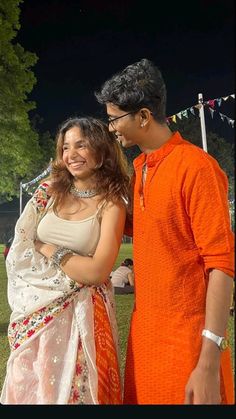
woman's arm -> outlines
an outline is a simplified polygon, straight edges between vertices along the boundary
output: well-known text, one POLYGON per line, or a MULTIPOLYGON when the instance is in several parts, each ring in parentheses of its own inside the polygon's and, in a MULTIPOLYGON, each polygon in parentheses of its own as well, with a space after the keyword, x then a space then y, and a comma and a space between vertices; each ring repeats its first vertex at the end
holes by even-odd
POLYGON ((129 272, 127 276, 129 281, 129 285, 134 286, 134 273, 133 272, 129 272))
MULTIPOLYGON (((101 234, 95 253, 92 257, 76 255, 69 255, 68 257, 64 258, 60 266, 63 271, 71 278, 80 284, 89 285, 93 285, 100 286, 109 276, 118 254, 122 238, 126 214, 125 208, 123 204, 117 204, 109 203, 104 210, 101 223, 101 234)), ((46 244, 36 240, 35 244, 36 250, 45 256, 46 256, 49 260, 57 248, 55 245, 46 244)))

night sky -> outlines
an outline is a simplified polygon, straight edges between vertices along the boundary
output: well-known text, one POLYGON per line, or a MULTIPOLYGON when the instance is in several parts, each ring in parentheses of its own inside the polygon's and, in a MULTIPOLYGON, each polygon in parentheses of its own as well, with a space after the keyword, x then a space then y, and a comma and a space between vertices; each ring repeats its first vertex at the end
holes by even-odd
MULTIPOLYGON (((128 65, 145 57, 152 60, 162 71, 167 87, 168 100, 167 116, 172 115, 197 103, 197 93, 202 92, 205 100, 219 98, 234 93, 235 89, 234 82, 234 0, 167 1, 113 0, 43 0, 37 1, 25 0, 21 7, 20 24, 21 28, 16 39, 25 49, 36 53, 39 59, 36 65, 32 69, 37 78, 37 82, 29 98, 37 103, 37 112, 44 120, 43 129, 49 129, 53 135, 61 122, 70 116, 91 114, 97 116, 102 116, 102 107, 95 101, 94 90, 99 89, 102 83, 114 73, 128 65)), ((234 119, 234 103, 227 101, 219 111, 234 119)), ((219 134, 231 137, 234 130, 222 121, 219 134)))

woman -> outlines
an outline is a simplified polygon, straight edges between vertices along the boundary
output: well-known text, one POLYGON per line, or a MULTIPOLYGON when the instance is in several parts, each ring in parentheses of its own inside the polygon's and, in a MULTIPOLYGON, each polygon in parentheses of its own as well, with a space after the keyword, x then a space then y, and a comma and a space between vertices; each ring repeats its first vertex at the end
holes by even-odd
POLYGON ((126 173, 126 162, 117 142, 102 122, 92 118, 74 118, 66 121, 60 129, 57 138, 56 158, 52 165, 52 173, 49 181, 41 185, 27 205, 16 225, 14 242, 7 258, 8 288, 8 297, 12 312, 9 328, 9 338, 11 353, 7 366, 7 372, 1 398, 2 404, 121 404, 121 389, 117 350, 117 334, 112 289, 107 279, 115 261, 120 247, 125 219, 129 179, 126 173))

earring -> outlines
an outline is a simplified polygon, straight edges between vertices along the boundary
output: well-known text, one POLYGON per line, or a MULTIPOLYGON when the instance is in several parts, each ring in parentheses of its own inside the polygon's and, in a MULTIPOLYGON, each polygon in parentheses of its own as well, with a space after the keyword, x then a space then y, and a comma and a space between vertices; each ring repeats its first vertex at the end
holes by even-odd
POLYGON ((141 125, 141 128, 145 127, 144 126, 143 122, 141 125))

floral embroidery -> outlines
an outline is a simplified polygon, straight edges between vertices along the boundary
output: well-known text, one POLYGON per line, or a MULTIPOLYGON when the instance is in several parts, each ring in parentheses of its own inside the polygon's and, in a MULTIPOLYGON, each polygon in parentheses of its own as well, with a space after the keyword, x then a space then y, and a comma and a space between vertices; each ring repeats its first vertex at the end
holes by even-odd
POLYGON ((35 330, 29 330, 27 333, 28 338, 29 337, 32 336, 35 332, 35 330))
MULTIPOLYGON (((53 317, 49 315, 45 317, 44 320, 44 324, 46 324, 50 322, 52 319, 53 321, 53 317)), ((63 307, 64 309, 64 306, 63 307)))
POLYGON ((34 203, 38 212, 42 212, 45 208, 50 197, 47 193, 48 187, 49 185, 45 182, 41 184, 40 184, 38 188, 35 192, 33 198, 34 203))
POLYGON ((14 322, 9 325, 8 332, 8 337, 11 350, 17 349, 25 341, 60 314, 64 309, 66 309, 74 297, 75 296, 75 292, 79 292, 80 288, 77 288, 74 293, 69 296, 61 297, 57 299, 46 307, 42 307, 31 315, 18 322, 14 322))
POLYGON ((81 338, 79 338, 78 346, 77 359, 76 363, 75 372, 72 384, 70 396, 68 404, 85 404, 86 402, 85 398, 88 390, 89 385, 88 378, 88 370, 86 361, 82 346, 81 338))

